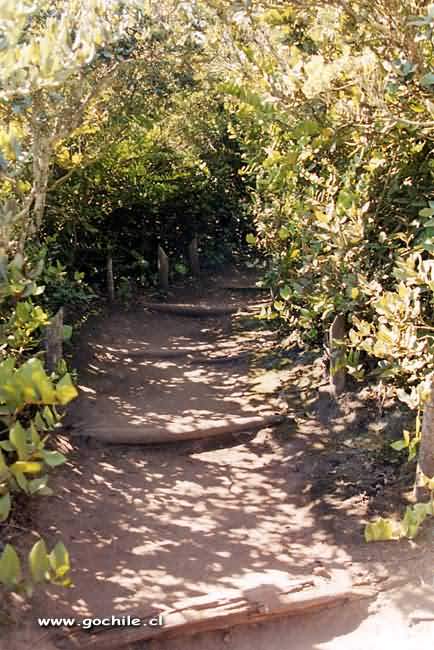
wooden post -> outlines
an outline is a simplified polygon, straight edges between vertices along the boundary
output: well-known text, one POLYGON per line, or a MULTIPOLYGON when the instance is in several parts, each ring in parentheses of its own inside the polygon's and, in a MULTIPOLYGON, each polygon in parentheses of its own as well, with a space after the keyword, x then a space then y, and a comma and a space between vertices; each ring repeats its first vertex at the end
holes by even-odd
POLYGON ((346 382, 345 359, 345 352, 342 342, 346 335, 346 320, 344 314, 338 314, 333 321, 329 331, 330 365, 330 385, 333 395, 336 397, 344 391, 346 382))
POLYGON ((190 267, 193 275, 199 278, 200 274, 200 264, 198 250, 198 239, 196 234, 190 243, 188 251, 189 255, 190 267))
POLYGON ((45 339, 46 363, 47 370, 50 372, 54 371, 58 362, 62 359, 63 355, 63 308, 60 308, 56 314, 51 319, 50 323, 46 329, 45 339))
POLYGON ((424 486, 424 478, 434 479, 434 387, 431 383, 430 391, 430 395, 425 405, 421 430, 421 436, 417 469, 415 482, 414 495, 417 501, 428 501, 432 493, 424 486))
POLYGON ((159 281, 159 285, 162 290, 166 292, 169 290, 169 262, 168 257, 163 249, 159 244, 158 249, 158 267, 159 281))
POLYGON ((114 277, 113 276, 113 261, 110 253, 107 258, 107 289, 109 302, 113 303, 115 299, 114 277))

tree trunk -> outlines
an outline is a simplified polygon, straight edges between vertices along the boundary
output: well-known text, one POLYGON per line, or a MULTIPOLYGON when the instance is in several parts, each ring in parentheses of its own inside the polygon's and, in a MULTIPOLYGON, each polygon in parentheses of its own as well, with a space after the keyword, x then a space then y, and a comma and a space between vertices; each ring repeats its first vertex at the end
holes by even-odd
POLYGON ((335 318, 330 328, 329 333, 330 363, 330 385, 333 395, 336 397, 344 391, 346 382, 345 361, 345 350, 342 343, 346 335, 346 320, 344 314, 338 314, 335 318))
POLYGON ((424 486, 424 477, 430 479, 434 479, 434 387, 431 383, 429 398, 425 406, 422 424, 421 437, 419 452, 418 464, 416 472, 415 491, 414 489, 415 496, 418 501, 427 501, 431 496, 430 491, 424 486))
POLYGON ((32 191, 29 197, 20 213, 19 220, 23 223, 20 227, 19 250, 22 252, 28 239, 38 232, 42 224, 45 210, 46 204, 52 148, 52 142, 50 138, 40 133, 35 132, 33 136, 34 140, 32 149, 33 159, 32 171, 33 177, 32 191))
POLYGON ((60 308, 56 314, 52 318, 46 329, 45 338, 46 362, 46 366, 49 372, 54 371, 58 362, 62 359, 63 355, 63 308, 60 308))
POLYGON ((162 290, 166 292, 169 290, 169 262, 168 257, 163 249, 159 244, 158 249, 158 267, 159 281, 159 285, 162 290))
POLYGON ((37 233, 42 224, 45 210, 53 145, 55 134, 50 132, 50 127, 46 125, 42 127, 44 110, 44 102, 39 92, 33 97, 32 108, 31 130, 32 140, 32 173, 33 177, 31 197, 31 201, 29 202, 27 215, 23 215, 23 227, 21 228, 20 247, 23 251, 27 239, 37 233))
POLYGON ((33 231, 37 233, 42 224, 46 203, 47 192, 49 176, 49 171, 51 155, 51 140, 47 137, 41 136, 38 143, 38 151, 35 151, 36 160, 34 160, 33 170, 34 178, 35 199, 33 208, 34 222, 33 231))
POLYGON ((113 303, 115 299, 114 277, 113 276, 113 261, 111 255, 108 255, 107 260, 107 286, 108 298, 111 303, 113 303))
POLYGON ((189 248, 189 258, 191 271, 194 276, 199 277, 200 275, 200 264, 198 250, 198 239, 196 234, 190 243, 189 248))

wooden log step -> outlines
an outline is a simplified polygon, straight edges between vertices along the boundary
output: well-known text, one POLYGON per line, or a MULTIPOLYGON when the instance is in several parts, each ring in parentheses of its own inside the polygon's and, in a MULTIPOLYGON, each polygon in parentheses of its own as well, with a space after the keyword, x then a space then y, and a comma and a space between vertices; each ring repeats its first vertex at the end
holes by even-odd
POLYGON ((83 427, 82 433, 100 440, 109 444, 131 444, 135 445, 163 443, 205 439, 220 436, 245 432, 253 432, 271 426, 279 425, 285 420, 284 416, 275 414, 253 417, 235 417, 216 420, 210 425, 210 420, 206 420, 193 426, 180 423, 169 424, 165 429, 160 429, 156 426, 136 426, 132 425, 128 427, 111 429, 107 427, 95 426, 83 427))
POLYGON ((112 627, 98 628, 99 631, 88 631, 78 628, 63 631, 60 640, 57 631, 56 636, 63 648, 80 648, 80 650, 119 650, 130 644, 134 643, 175 638, 210 631, 227 629, 236 626, 269 621, 284 617, 307 614, 332 607, 341 606, 358 599, 375 597, 377 592, 373 589, 362 589, 352 586, 351 581, 340 570, 330 580, 317 577, 309 577, 305 579, 293 580, 277 571, 267 574, 254 574, 244 579, 244 584, 238 589, 232 589, 211 593, 203 597, 193 598, 176 603, 170 608, 157 610, 140 617, 140 627, 112 627), (161 615, 163 625, 156 627, 146 624, 154 617, 161 615))
POLYGON ((143 303, 144 307, 152 311, 188 317, 198 317, 198 318, 229 315, 236 313, 238 309, 237 307, 223 306, 214 306, 212 307, 204 305, 192 305, 172 303, 143 303))
POLYGON ((196 350, 192 349, 185 349, 183 350, 140 350, 120 353, 121 358, 142 359, 157 360, 186 359, 188 364, 197 365, 222 365, 241 362, 249 359, 249 352, 243 352, 233 355, 205 356, 206 355, 193 356, 196 350))
POLYGON ((235 355, 224 356, 222 355, 214 357, 204 356, 199 356, 190 360, 190 364, 205 365, 229 365, 233 363, 238 363, 242 361, 247 361, 249 358, 249 352, 242 352, 235 355))
POLYGON ((136 350, 125 352, 119 352, 119 356, 122 358, 127 358, 152 359, 159 360, 183 358, 187 357, 197 351, 193 349, 181 349, 179 350, 136 350))
POLYGON ((224 290, 232 291, 247 292, 269 292, 271 288, 265 287, 259 287, 255 285, 241 285, 231 284, 227 284, 221 287, 224 290))

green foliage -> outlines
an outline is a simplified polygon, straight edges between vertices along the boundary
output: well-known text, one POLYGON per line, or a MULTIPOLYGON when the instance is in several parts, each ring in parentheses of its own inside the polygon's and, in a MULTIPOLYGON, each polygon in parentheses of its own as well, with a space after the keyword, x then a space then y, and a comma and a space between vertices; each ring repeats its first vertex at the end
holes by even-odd
POLYGON ((41 306, 35 303, 40 300, 44 290, 44 286, 39 284, 40 277, 43 267, 42 260, 31 268, 22 254, 16 254, 10 261, 7 256, 1 256, 0 261, 0 332, 1 352, 18 357, 35 348, 39 343, 39 336, 42 328, 49 323, 49 315, 41 306))
POLYGON ((52 490, 47 486, 48 478, 45 470, 65 462, 65 457, 60 453, 46 448, 47 434, 61 421, 61 417, 56 409, 56 405, 64 406, 77 396, 77 391, 67 373, 56 382, 46 374, 40 360, 33 357, 17 368, 14 359, 8 359, 0 364, 0 415, 4 428, 0 438, 0 461, 1 479, 0 483, 1 507, 1 518, 3 522, 8 518, 11 505, 11 496, 18 491, 22 491, 29 495, 34 494, 50 494, 52 490))
MULTIPOLYGON (((45 287, 39 283, 44 272, 43 257, 32 267, 22 254, 16 254, 10 261, 5 255, 1 261, 0 294, 0 463, 0 522, 7 522, 12 513, 15 495, 20 492, 32 497, 53 494, 47 482, 49 470, 64 463, 67 459, 59 452, 47 447, 49 433, 61 422, 62 416, 57 409, 64 406, 77 396, 77 392, 65 367, 59 376, 47 374, 40 358, 31 355, 38 351, 42 330, 49 322, 49 313, 40 305, 34 303, 41 300, 45 287)), ((44 547, 38 542, 31 551, 29 570, 23 572, 22 563, 14 547, 7 543, 0 558, 0 583, 4 588, 30 592, 34 584, 44 580, 66 585, 69 581, 64 547, 57 545, 50 556, 51 565, 45 567, 43 552, 44 547), (63 553, 65 562, 59 561, 63 553), (32 580, 27 576, 30 570, 32 580)))
MULTIPOLYGON (((50 312, 54 313, 61 307, 68 306, 69 311, 75 308, 81 309, 88 308, 96 298, 96 294, 85 281, 85 273, 78 271, 70 273, 60 261, 56 260, 55 262, 45 264, 41 279, 45 288, 43 296, 43 304, 50 312)), ((70 339, 72 332, 70 326, 65 326, 65 338, 70 339)))
POLYGON ((408 450, 408 460, 410 461, 415 458, 417 453, 417 449, 421 439, 421 422, 420 413, 417 414, 416 421, 416 428, 414 434, 407 430, 403 430, 403 438, 392 443, 391 447, 397 451, 408 450))
MULTIPOLYGON (((104 149, 96 161, 74 171, 68 180, 53 191, 43 228, 43 234, 49 247, 68 269, 81 268, 96 285, 105 283, 105 267, 108 250, 112 257, 116 285, 124 284, 123 277, 139 287, 153 282, 157 269, 157 245, 161 244, 172 261, 172 271, 177 263, 185 264, 189 243, 198 234, 202 260, 211 263, 230 258, 230 252, 245 248, 244 236, 247 228, 246 187, 239 173, 242 163, 237 141, 230 137, 231 111, 227 111, 217 95, 192 88, 187 97, 179 83, 171 89, 170 105, 166 97, 163 102, 168 112, 163 114, 160 97, 146 94, 146 106, 133 104, 123 118, 126 133, 121 140, 104 149), (184 114, 195 113, 195 123, 185 123, 184 114), (144 110, 150 111, 149 119, 145 119, 144 110)), ((98 130, 94 125, 92 136, 95 140, 104 142, 105 128, 103 123, 98 130)), ((77 142, 72 141, 71 146, 87 147, 89 142, 77 134, 77 142)))
MULTIPOLYGON (((51 495, 52 491, 48 484, 48 470, 66 462, 64 455, 57 451, 47 448, 48 435, 60 422, 62 418, 55 406, 64 406, 77 396, 77 391, 68 373, 57 379, 47 375, 40 359, 33 357, 18 366, 15 358, 9 357, 0 363, 0 522, 7 521, 11 513, 14 495, 19 491, 31 496, 51 495)), ((30 552, 29 563, 32 579, 30 583, 23 575, 20 559, 12 546, 7 544, 0 558, 0 584, 9 589, 30 590, 33 584, 46 579, 56 584, 67 586, 70 582, 68 577, 69 563, 64 545, 58 544, 48 557, 42 542, 38 542, 30 552)))
MULTIPOLYGON (((31 496, 51 495, 52 491, 48 484, 48 470, 66 462, 64 455, 57 451, 47 448, 48 434, 58 425, 62 418, 56 408, 67 404, 76 397, 77 391, 67 373, 57 380, 47 375, 40 360, 34 357, 18 366, 14 358, 10 357, 0 363, 0 522, 7 521, 11 513, 14 495, 19 491, 31 496)), ((6 545, 0 558, 0 584, 9 589, 25 590, 28 594, 33 585, 45 580, 64 586, 71 584, 68 576, 69 564, 67 553, 62 544, 56 545, 51 554, 47 555, 44 543, 39 541, 30 551, 29 566, 32 578, 30 582, 23 574, 20 560, 14 547, 6 545)))
POLYGON ((22 562, 13 546, 6 544, 0 556, 0 585, 9 590, 22 591, 30 595, 34 587, 40 583, 47 582, 65 587, 71 586, 71 580, 69 576, 70 568, 69 555, 64 545, 59 541, 49 554, 45 543, 41 538, 31 549, 28 556, 27 571, 23 570, 22 562))
POLYGON ((230 12, 221 27, 232 55, 238 55, 239 66, 223 81, 228 103, 237 116, 231 125, 239 142, 245 167, 240 171, 251 188, 251 212, 257 232, 249 230, 248 243, 271 258, 265 281, 272 290, 275 302, 263 315, 275 319, 292 332, 293 339, 315 345, 326 338, 334 317, 343 313, 349 332, 342 344, 346 354, 345 366, 354 379, 372 378, 388 384, 400 400, 419 413, 415 434, 405 431, 403 440, 393 443, 395 450, 406 450, 413 460, 421 437, 420 422, 434 371, 433 307, 434 303, 434 214, 432 140, 434 112, 432 74, 432 6, 419 1, 398 5, 381 1, 374 3, 275 3, 270 11, 268 3, 258 3, 254 11, 230 12))
POLYGON ((110 78, 132 53, 131 34, 142 20, 134 2, 109 2, 70 0, 52 3, 41 0, 31 5, 25 0, 17 2, 6 0, 0 6, 0 30, 2 45, 0 52, 0 192, 6 199, 0 212, 0 249, 9 250, 17 244, 22 251, 26 239, 40 228, 47 196, 51 158, 58 143, 78 126, 91 101, 99 95, 110 78))
POLYGON ((398 540, 403 538, 414 539, 417 535, 421 526, 427 517, 434 515, 433 502, 426 503, 418 503, 413 506, 408 506, 401 521, 396 521, 384 518, 380 518, 373 522, 367 524, 365 528, 365 542, 386 541, 398 540))

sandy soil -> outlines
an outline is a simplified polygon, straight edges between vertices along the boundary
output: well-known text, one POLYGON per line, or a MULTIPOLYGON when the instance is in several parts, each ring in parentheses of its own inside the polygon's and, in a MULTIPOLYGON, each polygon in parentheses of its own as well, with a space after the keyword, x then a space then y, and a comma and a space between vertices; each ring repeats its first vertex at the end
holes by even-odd
MULTIPOLYGON (((385 646, 408 650, 434 639, 434 574, 433 527, 427 526, 418 542, 365 545, 361 531, 377 496, 364 485, 363 467, 351 448, 341 460, 330 427, 331 421, 343 437, 354 434, 355 403, 339 416, 307 408, 299 395, 307 388, 304 364, 287 363, 276 386, 264 360, 278 344, 274 331, 249 327, 249 321, 227 317, 192 319, 150 313, 139 304, 130 312, 119 311, 86 327, 77 358, 80 374, 81 395, 68 418, 69 435, 64 444, 71 447, 68 465, 52 474, 57 496, 41 504, 37 527, 49 541, 64 540, 74 561, 73 590, 51 589, 33 599, 28 628, 21 626, 0 647, 19 648, 30 642, 35 650, 53 650, 53 634, 34 629, 37 616, 107 616, 113 614, 141 615, 150 609, 220 588, 233 586, 249 572, 281 571, 292 576, 305 576, 320 566, 326 570, 345 569, 361 584, 378 585, 379 597, 318 614, 175 640, 148 644, 152 650, 383 650, 385 646), (139 427, 144 423, 162 427, 176 420, 193 423, 276 411, 285 403, 288 409, 287 420, 277 428, 208 442, 147 446, 106 445, 91 436, 102 427, 139 427), (127 356, 132 350, 170 350, 183 348, 206 354, 249 352, 254 364, 242 358, 221 366, 193 366, 180 359, 141 359, 127 356), (357 481, 349 482, 335 467, 358 465, 357 481)), ((253 310, 259 298, 219 289, 226 279, 218 278, 198 289, 178 290, 172 300, 211 305, 234 304, 253 310)), ((387 485, 379 502, 384 506, 388 498, 387 485)), ((242 284, 247 278, 235 277, 242 284)))

